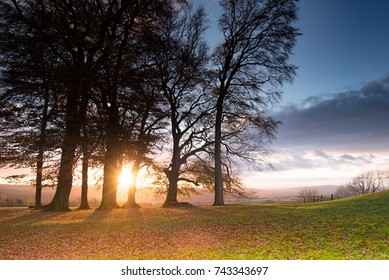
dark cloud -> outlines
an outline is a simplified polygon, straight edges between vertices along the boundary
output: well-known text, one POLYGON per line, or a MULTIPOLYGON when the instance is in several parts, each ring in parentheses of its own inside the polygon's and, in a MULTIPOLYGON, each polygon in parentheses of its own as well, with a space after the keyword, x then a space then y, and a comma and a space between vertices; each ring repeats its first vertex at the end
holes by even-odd
POLYGON ((389 75, 382 79, 369 82, 358 90, 349 91, 338 93, 326 98, 317 96, 306 99, 297 105, 293 105, 285 107, 280 112, 275 115, 276 119, 281 120, 283 124, 279 127, 277 146, 286 148, 295 147, 307 148, 321 150, 329 150, 327 149, 358 151, 380 151, 389 149, 389 75))

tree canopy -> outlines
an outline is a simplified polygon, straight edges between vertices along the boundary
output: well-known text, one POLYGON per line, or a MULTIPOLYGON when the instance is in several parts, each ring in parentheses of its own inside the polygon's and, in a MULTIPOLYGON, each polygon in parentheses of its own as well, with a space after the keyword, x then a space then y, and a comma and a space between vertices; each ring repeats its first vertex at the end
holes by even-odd
POLYGON ((116 200, 118 181, 123 165, 130 163, 133 177, 125 207, 138 207, 135 200, 136 182, 139 171, 147 166, 152 170, 160 170, 164 176, 166 195, 165 206, 175 206, 180 189, 199 187, 215 192, 215 205, 224 205, 223 192, 241 194, 243 190, 236 168, 236 159, 243 159, 253 165, 261 163, 267 151, 266 145, 275 138, 278 122, 268 115, 267 110, 280 99, 282 84, 292 81, 296 67, 288 62, 299 33, 295 26, 297 6, 295 0, 245 0, 219 1, 222 13, 218 24, 224 39, 211 51, 204 36, 208 19, 204 9, 184 0, 122 1, 68 0, 0 0, 0 35, 0 92, 1 166, 15 167, 28 166, 34 169, 37 193, 34 207, 41 208, 41 191, 44 182, 54 176, 55 194, 50 204, 43 207, 49 210, 69 211, 69 196, 73 186, 75 168, 82 166, 82 195, 81 208, 88 208, 88 173, 90 168, 102 167, 103 173, 101 210, 119 207, 116 200))

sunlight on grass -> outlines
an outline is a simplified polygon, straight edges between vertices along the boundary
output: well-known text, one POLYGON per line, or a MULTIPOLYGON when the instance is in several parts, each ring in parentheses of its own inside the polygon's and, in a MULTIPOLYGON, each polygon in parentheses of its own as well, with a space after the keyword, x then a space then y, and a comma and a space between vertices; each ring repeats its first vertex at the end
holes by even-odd
POLYGON ((116 209, 112 211, 74 211, 66 213, 58 212, 40 212, 23 209, 1 209, 0 232, 2 239, 0 246, 4 259, 198 259, 389 259, 389 191, 379 194, 331 202, 311 204, 265 205, 233 205, 225 207, 196 207, 185 209, 148 208, 134 209, 116 209))

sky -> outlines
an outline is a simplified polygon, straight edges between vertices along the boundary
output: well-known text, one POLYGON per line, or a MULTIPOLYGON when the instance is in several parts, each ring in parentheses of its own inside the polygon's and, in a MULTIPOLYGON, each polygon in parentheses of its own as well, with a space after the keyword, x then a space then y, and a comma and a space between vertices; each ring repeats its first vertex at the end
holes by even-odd
POLYGON ((299 20, 297 24, 303 35, 299 37, 291 61, 299 68, 293 84, 285 86, 283 100, 274 113, 274 117, 282 121, 276 141, 269 147, 274 152, 268 159, 274 169, 260 172, 246 172, 247 184, 254 187, 294 187, 324 185, 342 185, 360 173, 372 169, 389 169, 389 18, 386 14, 389 10, 389 2, 384 0, 361 1, 357 0, 301 0, 299 4, 299 20))
MULTIPOLYGON (((248 187, 264 188, 295 187, 323 185, 342 185, 361 172, 372 169, 389 169, 389 19, 387 15, 389 10, 389 0, 299 0, 299 18, 297 24, 302 34, 298 39, 291 62, 299 67, 293 84, 284 86, 283 101, 273 109, 272 116, 282 122, 279 128, 277 140, 267 147, 273 152, 266 160, 271 164, 272 168, 266 168, 260 171, 246 171, 241 175, 248 187)), ((217 21, 220 11, 216 0, 194 0, 194 3, 203 5, 208 13, 209 25, 207 36, 211 46, 215 46, 220 38, 220 33, 217 29, 217 21)))
MULTIPOLYGON (((389 169, 389 16, 389 1, 383 0, 364 1, 360 0, 299 0, 298 25, 303 36, 298 37, 297 43, 290 61, 298 67, 294 83, 283 88, 284 93, 282 102, 273 109, 273 117, 283 122, 278 130, 277 140, 267 147, 273 152, 266 160, 271 164, 272 168, 266 168, 258 172, 250 170, 242 174, 247 186, 260 188, 295 187, 323 185, 342 185, 360 173, 372 169, 389 169)), ((216 44, 220 35, 215 27, 220 12, 216 0, 198 0, 205 8, 209 14, 209 27, 208 34, 212 44, 216 44)))

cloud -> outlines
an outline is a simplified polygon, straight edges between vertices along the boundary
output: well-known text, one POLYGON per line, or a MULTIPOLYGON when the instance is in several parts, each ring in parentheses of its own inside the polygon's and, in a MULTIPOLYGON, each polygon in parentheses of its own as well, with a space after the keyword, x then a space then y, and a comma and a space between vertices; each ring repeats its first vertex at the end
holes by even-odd
POLYGON ((353 154, 331 153, 327 153, 321 150, 316 150, 311 152, 307 151, 287 151, 278 151, 273 158, 271 162, 274 170, 279 172, 300 169, 312 170, 313 169, 326 168, 339 169, 343 167, 358 166, 373 164, 375 157, 370 154, 353 154))
POLYGON ((380 151, 389 149, 389 75, 381 79, 368 82, 358 90, 353 90, 337 93, 330 96, 324 96, 320 97, 316 96, 308 98, 297 104, 285 107, 273 117, 283 122, 279 129, 278 139, 275 143, 276 147, 289 148, 298 148, 316 150, 328 150, 359 151, 380 151))
POLYGON ((318 150, 316 150, 314 154, 315 156, 325 159, 330 159, 333 158, 324 152, 319 150, 318 150))
POLYGON ((352 163, 353 162, 357 163, 370 164, 374 162, 372 161, 376 158, 374 155, 364 156, 358 156, 356 157, 348 154, 344 154, 339 157, 343 162, 348 162, 352 163))

